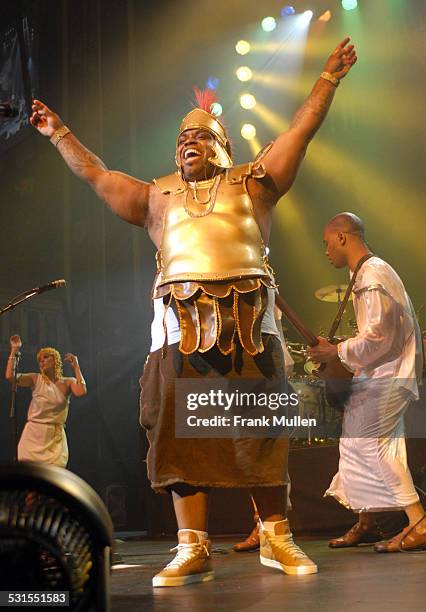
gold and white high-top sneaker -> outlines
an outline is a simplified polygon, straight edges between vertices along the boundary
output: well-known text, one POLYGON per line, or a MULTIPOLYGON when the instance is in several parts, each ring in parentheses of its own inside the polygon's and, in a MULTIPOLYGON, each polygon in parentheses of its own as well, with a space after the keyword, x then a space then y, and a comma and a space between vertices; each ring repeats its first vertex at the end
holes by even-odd
POLYGON ((294 543, 292 534, 290 530, 288 520, 282 520, 273 524, 273 531, 266 531, 261 523, 260 536, 260 560, 261 564, 278 569, 287 574, 296 575, 300 575, 317 573, 318 569, 315 563, 294 543))
POLYGON ((170 550, 177 552, 173 560, 161 571, 153 577, 152 581, 153 587, 162 587, 181 586, 192 583, 199 582, 206 582, 212 580, 214 576, 211 563, 210 550, 211 545, 209 540, 201 540, 196 532, 188 529, 178 530, 178 545, 170 550))

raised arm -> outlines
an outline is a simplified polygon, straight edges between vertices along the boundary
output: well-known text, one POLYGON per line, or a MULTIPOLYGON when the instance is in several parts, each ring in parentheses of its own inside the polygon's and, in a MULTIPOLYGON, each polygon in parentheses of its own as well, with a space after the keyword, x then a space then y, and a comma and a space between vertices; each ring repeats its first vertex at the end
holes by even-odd
POLYGON ((70 353, 67 353, 64 358, 65 361, 68 361, 73 369, 75 378, 71 378, 67 379, 68 385, 69 383, 69 388, 73 395, 80 397, 86 395, 87 391, 86 383, 80 368, 77 356, 70 353))
POLYGON ((324 71, 315 84, 310 94, 293 118, 288 130, 279 136, 263 159, 266 170, 274 183, 279 197, 285 194, 290 188, 296 177, 300 164, 303 159, 308 145, 324 120, 330 107, 337 87, 341 79, 345 77, 357 59, 354 45, 348 43, 351 38, 347 37, 340 43, 329 57, 324 67, 324 71))
POLYGON ((139 180, 120 172, 108 170, 103 161, 85 147, 70 131, 63 123, 60 117, 39 100, 34 100, 32 108, 33 113, 30 119, 31 124, 44 136, 50 138, 52 143, 58 150, 67 165, 76 176, 89 184, 96 193, 107 205, 113 212, 126 221, 135 225, 144 227, 146 224, 148 211, 150 184, 139 180))
MULTIPOLYGON (((5 378, 11 383, 13 383, 15 370, 15 365, 17 356, 22 346, 22 342, 20 336, 15 334, 10 339, 10 353, 7 361, 5 373, 5 378)), ((25 387, 34 387, 37 374, 31 373, 27 373, 25 374, 19 374, 17 378, 17 385, 25 387)))

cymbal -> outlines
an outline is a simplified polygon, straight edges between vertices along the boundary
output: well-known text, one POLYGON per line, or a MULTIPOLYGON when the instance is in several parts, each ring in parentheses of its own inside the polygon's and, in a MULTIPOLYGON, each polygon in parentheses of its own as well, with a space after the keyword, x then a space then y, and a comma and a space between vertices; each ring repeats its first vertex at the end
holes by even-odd
MULTIPOLYGON (((314 294, 316 298, 322 301, 329 302, 336 302, 342 301, 348 286, 347 284, 342 284, 338 285, 331 285, 320 288, 316 290, 314 294)), ((349 299, 352 300, 352 293, 349 299)))

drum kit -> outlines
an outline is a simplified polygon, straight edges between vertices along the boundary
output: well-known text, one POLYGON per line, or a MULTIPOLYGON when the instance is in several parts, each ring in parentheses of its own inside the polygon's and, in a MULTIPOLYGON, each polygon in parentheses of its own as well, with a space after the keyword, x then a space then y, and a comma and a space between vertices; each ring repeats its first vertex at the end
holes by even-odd
MULTIPOLYGON (((309 418, 316 418, 323 426, 323 432, 320 438, 314 437, 308 430, 307 444, 324 443, 333 441, 339 437, 340 429, 341 415, 327 404, 324 381, 316 375, 317 364, 310 360, 307 352, 308 346, 304 343, 287 341, 287 348, 294 362, 293 373, 289 381, 299 397, 299 412, 302 417, 309 418)), ((338 309, 348 286, 340 283, 340 285, 330 285, 317 289, 314 294, 320 301, 337 304, 338 309)), ((357 332, 356 321, 349 318, 346 326, 351 333, 344 334, 339 332, 339 337, 343 339, 353 336, 357 332)), ((320 331, 320 335, 327 335, 320 331)), ((342 332, 341 325, 339 331, 342 332)))

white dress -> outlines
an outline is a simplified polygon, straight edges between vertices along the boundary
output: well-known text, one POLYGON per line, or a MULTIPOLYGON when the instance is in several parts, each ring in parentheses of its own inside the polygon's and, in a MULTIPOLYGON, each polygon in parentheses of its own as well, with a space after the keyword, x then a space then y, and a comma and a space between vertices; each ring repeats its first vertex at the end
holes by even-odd
POLYGON ((65 397, 59 388, 53 382, 47 383, 39 373, 32 394, 32 399, 28 411, 27 420, 18 445, 18 461, 32 461, 57 465, 63 467, 67 466, 68 458, 68 446, 64 426, 68 415, 69 397, 65 397))
POLYGON ((407 464, 404 430, 404 414, 410 403, 419 397, 418 382, 421 378, 422 360, 421 337, 413 308, 401 280, 391 266, 377 257, 372 257, 364 263, 359 272, 354 287, 354 306, 359 332, 357 336, 339 344, 339 356, 343 363, 354 372, 353 390, 345 405, 342 434, 339 446, 340 455, 339 470, 325 494, 333 496, 346 506, 357 512, 401 509, 419 500, 407 464))

